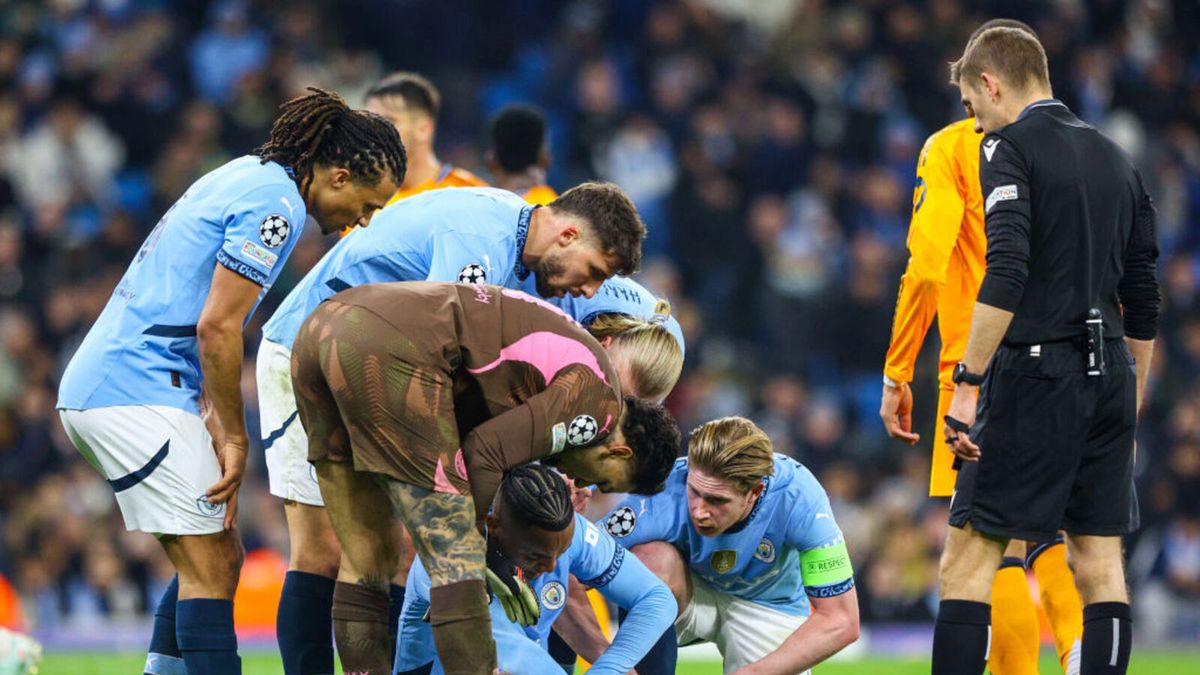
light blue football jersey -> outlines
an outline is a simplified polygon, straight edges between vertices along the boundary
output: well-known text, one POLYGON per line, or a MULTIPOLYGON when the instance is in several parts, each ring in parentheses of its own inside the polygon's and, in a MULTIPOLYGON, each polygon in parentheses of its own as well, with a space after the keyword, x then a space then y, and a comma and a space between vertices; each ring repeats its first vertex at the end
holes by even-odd
MULTIPOLYGON (((617 276, 607 279, 592 298, 567 296, 545 299, 558 307, 586 327, 596 315, 607 313, 618 313, 649 320, 653 317, 657 297, 643 286, 630 278, 617 276)), ((664 324, 668 331, 676 338, 682 352, 686 352, 684 337, 678 321, 672 316, 667 318, 664 324)), ((530 275, 525 281, 521 289, 530 295, 537 296, 536 275, 530 275)))
POLYGON ((810 615, 808 596, 830 597, 847 592, 854 586, 846 564, 847 579, 834 584, 810 585, 802 578, 801 553, 844 545, 843 535, 835 521, 826 492, 807 468, 787 456, 775 453, 773 474, 765 479, 765 489, 747 518, 717 537, 702 536, 693 528, 689 514, 686 488, 687 458, 678 459, 662 492, 650 497, 630 495, 605 518, 604 526, 622 546, 630 547, 649 541, 666 541, 678 548, 691 569, 715 590, 795 616, 810 615))
MULTIPOLYGON (((523 629, 508 619, 499 601, 494 599, 489 607, 498 651, 500 670, 514 674, 549 672, 543 669, 554 662, 546 652, 551 628, 567 602, 568 577, 572 574, 584 584, 597 589, 609 599, 630 612, 608 650, 592 666, 592 673, 621 675, 633 668, 676 617, 676 604, 672 593, 637 558, 616 544, 606 532, 576 514, 572 544, 557 561, 555 569, 528 582, 539 601, 541 613, 538 623, 523 629)), ((430 580, 419 558, 410 569, 397 643, 395 670, 402 672, 418 668, 436 659, 436 651, 430 625, 421 620, 429 606, 430 580)), ((440 662, 435 664, 433 673, 442 672, 440 662)))
POLYGON ((492 188, 445 188, 421 193, 395 202, 374 214, 368 227, 356 229, 342 239, 325 255, 289 294, 263 328, 263 338, 291 349, 301 324, 320 303, 341 290, 369 283, 412 281, 486 283, 517 289, 528 273, 520 259, 533 207, 509 191, 492 188))
POLYGON ((277 278, 300 235, 306 219, 306 206, 288 170, 274 162, 262 163, 257 156, 242 156, 203 176, 165 213, 133 259, 106 306, 66 368, 60 386, 57 408, 81 410, 114 405, 164 405, 197 412, 202 378, 195 327, 208 296, 214 271, 218 263, 262 286, 259 301, 277 278))

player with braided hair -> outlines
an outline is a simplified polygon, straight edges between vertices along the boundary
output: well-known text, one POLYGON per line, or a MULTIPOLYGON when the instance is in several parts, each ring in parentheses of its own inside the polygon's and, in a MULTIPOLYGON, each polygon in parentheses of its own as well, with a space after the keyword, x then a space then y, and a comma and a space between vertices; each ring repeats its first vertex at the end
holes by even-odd
POLYGON ((308 205, 326 233, 362 223, 388 200, 379 198, 379 194, 402 182, 407 174, 407 153, 398 133, 386 118, 368 111, 350 109, 340 95, 310 86, 309 93, 285 103, 267 141, 254 151, 263 163, 274 162, 291 169, 291 174, 306 202, 311 198, 322 202, 308 205), (355 188, 376 191, 363 205, 354 200, 363 201, 355 188), (317 193, 309 195, 315 181, 327 184, 332 190, 318 188, 317 193), (353 184, 345 194, 342 185, 348 181, 353 184))
POLYGON ((349 109, 337 95, 314 90, 285 104, 267 142, 254 153, 234 160, 198 179, 165 214, 148 237, 63 374, 57 405, 69 437, 86 459, 111 482, 128 528, 156 534, 179 574, 160 603, 144 673, 240 673, 233 624, 232 600, 244 552, 236 533, 236 500, 246 461, 247 439, 240 383, 244 324, 280 273, 310 214, 326 234, 363 220, 386 201, 404 178, 406 159, 398 134, 383 117, 349 109))
MULTIPOLYGON (((637 559, 615 543, 611 536, 573 511, 570 493, 560 474, 545 465, 529 464, 516 467, 505 475, 487 519, 488 573, 494 595, 489 608, 500 670, 513 675, 540 675, 561 670, 547 651, 547 639, 566 602, 568 576, 572 574, 630 613, 610 646, 593 650, 580 644, 581 653, 593 663, 591 672, 601 675, 626 673, 649 649, 659 634, 670 626, 675 616, 675 601, 668 588, 637 559)), ((398 639, 394 671, 403 674, 444 672, 434 644, 430 624, 422 619, 429 608, 430 577, 419 560, 411 569, 398 639)))

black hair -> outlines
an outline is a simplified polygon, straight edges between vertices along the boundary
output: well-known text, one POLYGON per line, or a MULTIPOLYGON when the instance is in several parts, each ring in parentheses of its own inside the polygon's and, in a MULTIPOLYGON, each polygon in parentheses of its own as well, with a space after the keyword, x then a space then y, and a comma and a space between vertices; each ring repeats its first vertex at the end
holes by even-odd
POLYGON ((545 118, 540 109, 527 105, 511 105, 504 108, 494 119, 491 126, 492 143, 497 162, 507 172, 516 173, 538 164, 546 140, 547 126, 545 118))
POLYGON ((538 464, 526 464, 515 467, 505 475, 499 488, 499 495, 504 504, 504 513, 527 525, 554 532, 565 530, 573 520, 574 513, 570 491, 561 475, 551 467, 538 464))
POLYGON ((441 97, 437 88, 429 79, 415 72, 399 71, 386 76, 366 92, 364 99, 392 96, 398 96, 402 98, 407 108, 419 110, 436 120, 440 111, 441 97))
POLYGON ((663 406, 627 395, 624 399, 626 409, 622 429, 626 442, 634 452, 634 494, 651 495, 660 492, 679 454, 681 435, 674 418, 663 406))
POLYGON ((310 93, 295 98, 281 105, 281 113, 274 123, 268 141, 253 151, 264 162, 273 161, 290 168, 303 196, 313 180, 313 168, 317 165, 343 167, 349 170, 354 181, 375 185, 386 170, 398 185, 403 181, 407 166, 406 151, 394 126, 382 116, 367 111, 350 109, 340 95, 309 86, 310 93))

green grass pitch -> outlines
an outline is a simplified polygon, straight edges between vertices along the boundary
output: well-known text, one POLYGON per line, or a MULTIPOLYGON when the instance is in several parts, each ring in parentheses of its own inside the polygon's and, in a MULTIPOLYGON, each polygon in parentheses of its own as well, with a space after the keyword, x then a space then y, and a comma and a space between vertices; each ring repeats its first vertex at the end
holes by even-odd
MULTIPOLYGON (((46 655, 39 675, 127 675, 141 672, 145 656, 141 654, 99 654, 58 653, 46 655)), ((1200 649, 1188 652, 1135 652, 1128 673, 1132 675, 1200 675, 1200 649)), ((865 659, 858 661, 837 663, 820 666, 814 670, 814 675, 928 675, 929 669, 928 662, 919 660, 865 659)), ((243 653, 243 675, 279 675, 283 672, 277 655, 263 652, 243 653)), ((681 662, 678 675, 721 675, 721 666, 716 663, 693 663, 681 662)), ((1062 672, 1054 657, 1046 653, 1042 659, 1040 671, 1043 675, 1056 675, 1062 672)))

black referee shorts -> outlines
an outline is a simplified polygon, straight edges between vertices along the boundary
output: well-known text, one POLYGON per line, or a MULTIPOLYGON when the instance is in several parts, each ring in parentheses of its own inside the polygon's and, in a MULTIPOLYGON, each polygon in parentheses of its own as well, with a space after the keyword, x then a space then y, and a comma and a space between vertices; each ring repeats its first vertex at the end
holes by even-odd
POLYGON ((981 532, 1006 538, 1039 541, 1053 540, 1060 529, 1072 534, 1115 536, 1134 531, 1140 522, 1133 480, 1133 450, 1136 415, 1136 380, 1134 360, 1124 340, 1111 340, 1105 344, 1106 374, 1094 378, 1084 374, 1084 353, 1073 343, 1058 343, 1022 348, 1001 346, 987 371, 980 392, 977 420, 971 431, 972 440, 982 449, 979 462, 962 462, 951 503, 950 524, 961 528, 968 522, 981 532))

